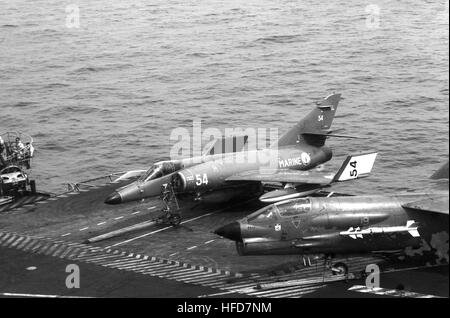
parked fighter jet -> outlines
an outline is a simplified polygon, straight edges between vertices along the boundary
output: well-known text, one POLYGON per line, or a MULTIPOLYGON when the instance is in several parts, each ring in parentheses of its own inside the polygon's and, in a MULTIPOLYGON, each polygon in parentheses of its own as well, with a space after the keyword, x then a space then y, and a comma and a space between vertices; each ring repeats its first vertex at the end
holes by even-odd
MULTIPOLYGON (((331 149, 325 146, 325 141, 328 136, 349 137, 331 134, 330 128, 339 102, 341 98, 341 94, 332 94, 320 101, 309 114, 281 137, 277 142, 267 149, 257 150, 239 151, 204 157, 199 162, 198 158, 193 158, 176 161, 161 162, 138 181, 124 188, 118 190, 107 198, 105 202, 111 204, 115 204, 143 198, 160 194, 161 185, 170 182, 176 195, 184 195, 205 202, 219 203, 228 201, 243 194, 253 193, 258 196, 263 193, 263 183, 276 183, 281 184, 278 190, 264 194, 260 199, 267 202, 273 202, 289 198, 304 196, 317 191, 335 181, 343 181, 333 175, 311 169, 331 159, 332 155, 331 149), (273 165, 267 164, 271 157, 273 165)), ((373 154, 363 158, 369 173, 375 158, 373 154)), ((355 175, 346 179, 353 179, 364 175, 355 175)))
POLYGON ((174 160, 170 160, 160 161, 156 163, 147 171, 138 170, 134 171, 130 171, 119 178, 116 181, 133 177, 138 177, 137 181, 123 187, 117 189, 106 198, 105 203, 110 204, 117 204, 140 200, 147 198, 155 197, 160 195, 162 186, 170 182, 173 175, 178 171, 182 169, 191 167, 197 164, 209 161, 221 159, 229 153, 240 151, 244 146, 247 140, 248 136, 243 135, 219 139, 212 142, 205 146, 204 154, 200 157, 196 157, 174 160))
MULTIPOLYGON (((237 251, 241 255, 270 255, 298 254, 306 256, 318 254, 325 255, 326 259, 338 255, 344 255, 382 252, 387 253, 401 252, 403 256, 419 255, 427 258, 431 258, 440 263, 449 263, 449 234, 449 195, 447 182, 447 191, 423 194, 413 193, 406 193, 391 195, 354 196, 336 197, 312 197, 289 200, 266 206, 241 220, 224 226, 216 230, 215 233, 236 242, 237 251)), ((442 178, 449 178, 448 163, 432 175, 433 179, 442 178)), ((335 265, 341 271, 347 271, 345 264, 335 265)))

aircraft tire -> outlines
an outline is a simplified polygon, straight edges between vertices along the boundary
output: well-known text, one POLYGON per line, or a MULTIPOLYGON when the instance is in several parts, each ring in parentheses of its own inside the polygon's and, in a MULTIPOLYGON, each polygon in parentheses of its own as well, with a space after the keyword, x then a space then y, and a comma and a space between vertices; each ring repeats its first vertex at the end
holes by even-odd
POLYGON ((173 226, 178 226, 181 222, 181 217, 177 215, 174 215, 170 216, 170 224, 173 226))
POLYGON ((332 266, 332 274, 335 275, 347 275, 348 273, 348 267, 345 263, 339 262, 332 266))

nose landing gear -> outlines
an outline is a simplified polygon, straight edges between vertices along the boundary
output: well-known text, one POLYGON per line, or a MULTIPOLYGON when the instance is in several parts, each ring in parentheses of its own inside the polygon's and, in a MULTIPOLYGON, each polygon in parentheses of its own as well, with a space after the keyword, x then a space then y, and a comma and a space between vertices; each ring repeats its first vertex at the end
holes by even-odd
POLYGON ((339 262, 335 264, 334 263, 331 267, 331 270, 333 275, 347 275, 348 273, 348 267, 345 263, 339 262))
POLYGON ((167 183, 162 185, 160 198, 165 206, 161 211, 163 214, 157 218, 157 224, 169 224, 173 226, 178 226, 181 222, 181 213, 177 198, 175 192, 171 183, 167 183))
POLYGON ((348 266, 345 263, 341 262, 333 263, 333 256, 329 255, 325 255, 324 262, 324 269, 330 270, 332 275, 338 276, 348 276, 349 272, 348 266))

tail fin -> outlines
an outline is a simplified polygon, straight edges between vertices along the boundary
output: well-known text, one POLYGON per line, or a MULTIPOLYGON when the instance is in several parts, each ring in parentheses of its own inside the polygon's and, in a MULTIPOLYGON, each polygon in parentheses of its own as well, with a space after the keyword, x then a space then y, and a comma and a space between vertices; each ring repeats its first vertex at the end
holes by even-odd
POLYGON ((434 173, 433 174, 430 178, 435 180, 440 179, 449 179, 449 162, 448 160, 446 164, 445 164, 434 173))
POLYGON ((345 181, 365 177, 369 175, 373 167, 375 160, 377 156, 377 153, 368 153, 366 154, 362 154, 354 156, 348 156, 344 162, 339 170, 334 177, 333 181, 345 181))
POLYGON ((324 145, 328 133, 330 133, 330 128, 336 112, 338 104, 341 99, 341 94, 331 94, 323 99, 322 101, 317 102, 315 108, 305 117, 279 139, 274 145, 279 147, 300 144, 304 143, 320 147, 324 145))

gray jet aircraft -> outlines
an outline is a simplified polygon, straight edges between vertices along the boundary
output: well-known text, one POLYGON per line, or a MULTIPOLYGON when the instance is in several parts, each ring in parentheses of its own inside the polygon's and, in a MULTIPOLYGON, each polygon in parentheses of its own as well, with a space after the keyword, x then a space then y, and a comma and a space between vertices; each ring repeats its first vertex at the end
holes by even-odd
POLYGON ((274 202, 285 199, 304 196, 316 192, 336 181, 343 181, 365 176, 371 170, 376 154, 370 154, 360 157, 360 161, 348 161, 346 165, 355 165, 347 169, 344 165, 341 170, 346 169, 352 170, 352 175, 337 173, 331 174, 312 169, 332 159, 332 150, 325 145, 326 138, 331 136, 342 137, 350 137, 332 134, 330 128, 341 97, 341 94, 332 94, 317 103, 309 114, 288 131, 274 144, 268 149, 241 151, 235 148, 233 152, 229 152, 179 160, 164 161, 156 164, 144 175, 137 181, 112 193, 104 202, 110 204, 117 204, 145 198, 160 195, 162 186, 169 183, 177 196, 187 197, 207 203, 218 203, 225 202, 245 194, 261 195, 260 200, 266 202, 274 202), (263 194, 264 186, 268 183, 278 183, 277 190, 263 194), (273 165, 267 165, 267 158, 272 158, 273 165))
MULTIPOLYGON (((395 253, 407 257, 417 256, 436 263, 448 263, 449 259, 449 220, 448 163, 432 175, 432 179, 446 179, 446 189, 423 194, 410 192, 390 195, 353 196, 333 197, 312 197, 289 200, 267 206, 240 220, 217 229, 215 233, 236 242, 237 251, 241 255, 276 255, 297 254, 306 256, 320 254, 329 260, 338 255, 373 253, 395 253)), ((337 272, 347 272, 346 264, 339 263, 332 267, 337 272)))

